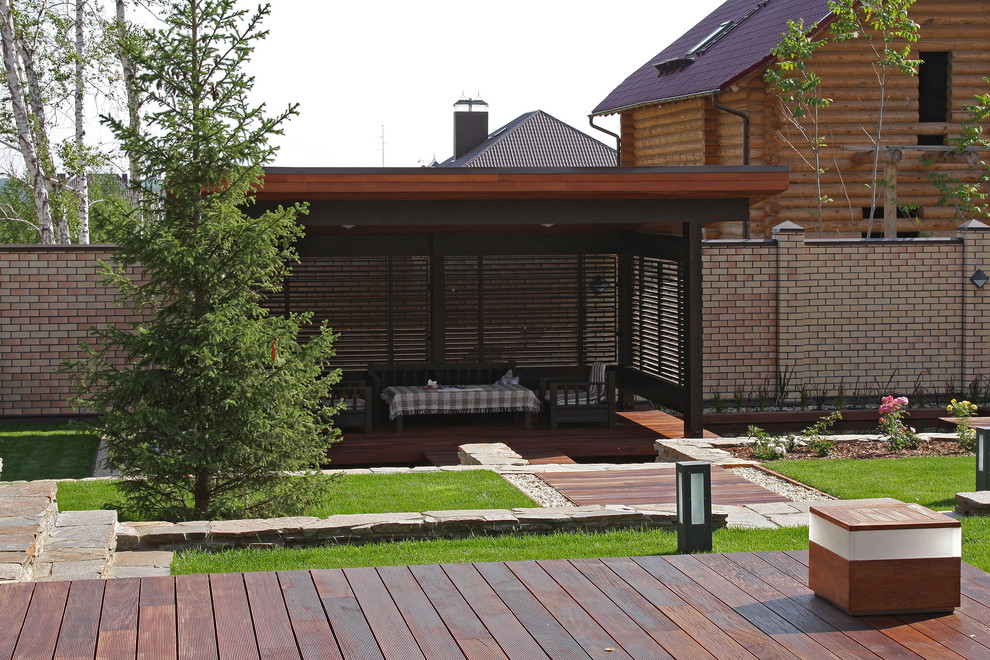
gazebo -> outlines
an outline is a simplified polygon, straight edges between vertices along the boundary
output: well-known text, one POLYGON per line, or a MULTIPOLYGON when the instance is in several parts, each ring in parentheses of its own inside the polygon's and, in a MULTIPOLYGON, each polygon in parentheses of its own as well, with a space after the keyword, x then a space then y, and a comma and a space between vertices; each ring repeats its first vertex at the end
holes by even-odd
POLYGON ((338 365, 346 371, 364 369, 368 363, 477 362, 511 359, 524 368, 563 368, 605 361, 617 366, 619 387, 625 396, 637 395, 684 414, 685 436, 700 437, 703 431, 702 228, 709 223, 746 220, 750 205, 786 190, 788 183, 787 167, 749 167, 486 169, 403 168, 399 169, 269 168, 256 200, 259 208, 307 201, 306 236, 298 246, 301 259, 281 294, 270 301, 274 311, 313 311, 317 322, 326 318, 341 336, 337 344, 338 365))

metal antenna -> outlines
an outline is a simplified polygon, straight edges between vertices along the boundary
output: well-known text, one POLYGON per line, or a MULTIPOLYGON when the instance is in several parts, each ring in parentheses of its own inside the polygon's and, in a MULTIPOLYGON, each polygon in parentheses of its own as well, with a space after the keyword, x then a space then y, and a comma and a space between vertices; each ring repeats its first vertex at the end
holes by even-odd
POLYGON ((384 169, 385 165, 385 140, 384 125, 381 125, 381 133, 380 137, 381 143, 381 165, 384 169))

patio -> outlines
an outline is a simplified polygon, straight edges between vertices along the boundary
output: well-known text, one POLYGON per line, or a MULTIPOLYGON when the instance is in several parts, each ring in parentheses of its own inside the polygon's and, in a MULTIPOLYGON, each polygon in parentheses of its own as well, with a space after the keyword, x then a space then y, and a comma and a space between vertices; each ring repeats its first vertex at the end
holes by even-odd
POLYGON ((990 654, 990 575, 963 563, 962 604, 953 614, 851 617, 814 595, 807 588, 807 552, 752 553, 406 566, 1 585, 0 590, 0 657, 33 658, 75 657, 124 658, 397 658, 708 658, 861 657, 984 658, 990 654))

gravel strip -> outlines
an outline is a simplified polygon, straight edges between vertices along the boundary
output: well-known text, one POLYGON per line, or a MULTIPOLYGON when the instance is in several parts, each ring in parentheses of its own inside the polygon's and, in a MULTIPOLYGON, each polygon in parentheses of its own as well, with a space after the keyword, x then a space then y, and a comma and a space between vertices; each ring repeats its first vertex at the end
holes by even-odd
POLYGON ((575 507, 576 505, 562 495, 555 489, 533 474, 527 473, 515 473, 509 474, 503 473, 501 476, 541 506, 545 508, 568 507, 575 507))
POLYGON ((828 501, 834 499, 816 491, 796 485, 757 469, 739 467, 741 468, 730 468, 730 471, 777 494, 787 497, 793 501, 828 501))

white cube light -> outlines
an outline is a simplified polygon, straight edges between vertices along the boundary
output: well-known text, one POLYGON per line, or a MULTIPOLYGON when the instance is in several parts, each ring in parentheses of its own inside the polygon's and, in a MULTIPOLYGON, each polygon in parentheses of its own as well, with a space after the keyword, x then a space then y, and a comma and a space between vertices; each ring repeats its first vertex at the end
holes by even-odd
POLYGON ((809 587, 818 594, 849 613, 858 615, 890 613, 950 611, 959 605, 962 537, 960 522, 919 505, 889 500, 885 502, 846 502, 811 507, 809 521, 809 587))

